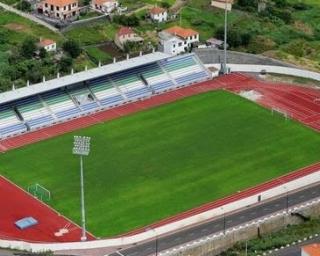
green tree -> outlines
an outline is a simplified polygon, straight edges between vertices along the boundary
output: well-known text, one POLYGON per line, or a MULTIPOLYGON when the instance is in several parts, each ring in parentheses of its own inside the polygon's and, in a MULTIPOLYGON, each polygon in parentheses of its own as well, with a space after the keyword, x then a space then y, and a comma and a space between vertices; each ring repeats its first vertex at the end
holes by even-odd
POLYGON ((36 50, 37 49, 36 42, 33 38, 26 38, 22 43, 20 47, 20 55, 24 57, 25 58, 31 58, 36 50))
POLYGON ((65 73, 70 72, 71 68, 73 64, 73 59, 69 57, 65 57, 61 58, 61 59, 59 63, 59 70, 65 73))
POLYGON ((69 40, 65 42, 64 42, 62 47, 64 51, 68 53, 72 58, 76 58, 80 55, 81 51, 81 50, 80 46, 78 42, 74 40, 69 40))
POLYGON ((40 58, 42 59, 46 58, 48 54, 46 50, 44 50, 46 49, 42 47, 41 49, 40 47, 39 54, 40 58))
POLYGON ((25 12, 31 12, 32 10, 31 5, 28 1, 22 0, 18 5, 18 9, 19 9, 25 12))
POLYGON ((171 7, 170 3, 163 1, 165 2, 161 2, 160 5, 162 7, 168 9, 171 7))

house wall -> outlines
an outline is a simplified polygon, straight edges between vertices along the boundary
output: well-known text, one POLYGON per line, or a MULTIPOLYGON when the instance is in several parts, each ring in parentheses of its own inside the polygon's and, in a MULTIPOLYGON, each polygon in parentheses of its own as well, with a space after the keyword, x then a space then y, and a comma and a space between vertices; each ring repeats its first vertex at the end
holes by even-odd
POLYGON ((151 19, 155 21, 162 22, 167 21, 167 12, 163 12, 165 13, 155 14, 151 14, 151 19))
POLYGON ((44 47, 46 51, 56 51, 56 43, 54 44, 52 44, 44 47))
POLYGON ((161 43, 163 46, 163 52, 167 53, 168 54, 175 55, 179 54, 183 52, 185 52, 185 47, 188 45, 183 43, 185 42, 177 38, 176 39, 164 40, 161 41, 161 43))
POLYGON ((79 14, 78 3, 79 2, 74 2, 74 3, 61 7, 62 6, 57 6, 46 3, 43 4, 43 10, 44 14, 49 16, 50 17, 62 20, 65 20, 70 18, 75 17, 79 14))

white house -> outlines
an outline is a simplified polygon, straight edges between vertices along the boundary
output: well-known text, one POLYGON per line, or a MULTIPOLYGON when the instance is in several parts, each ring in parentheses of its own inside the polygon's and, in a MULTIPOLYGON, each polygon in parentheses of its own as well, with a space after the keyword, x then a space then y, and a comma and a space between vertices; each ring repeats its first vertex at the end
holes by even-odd
POLYGON ((39 47, 43 48, 48 52, 52 52, 56 51, 57 47, 56 42, 50 39, 40 39, 40 40, 38 44, 39 47))
POLYGON ((167 21, 168 17, 168 13, 166 9, 159 7, 156 6, 149 10, 149 12, 151 20, 155 21, 156 22, 163 22, 167 21))
POLYGON ((171 54, 172 55, 176 55, 181 53, 186 52, 193 46, 199 42, 199 33, 196 31, 192 29, 179 27, 180 26, 175 26, 168 29, 164 30, 159 33, 160 45, 160 50, 161 50, 165 53, 171 54))
POLYGON ((106 13, 110 13, 116 9, 119 5, 119 2, 116 0, 92 0, 91 5, 92 8, 103 12, 106 13))

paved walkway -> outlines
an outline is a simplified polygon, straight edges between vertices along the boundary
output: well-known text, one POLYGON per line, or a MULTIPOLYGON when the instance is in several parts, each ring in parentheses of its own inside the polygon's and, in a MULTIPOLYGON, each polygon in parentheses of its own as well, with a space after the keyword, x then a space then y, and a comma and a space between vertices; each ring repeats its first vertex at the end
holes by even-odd
POLYGON ((60 33, 58 29, 51 25, 36 17, 28 13, 23 12, 19 10, 1 2, 0 3, 0 7, 1 7, 6 10, 14 13, 38 24, 44 26, 52 31, 56 33, 60 33))

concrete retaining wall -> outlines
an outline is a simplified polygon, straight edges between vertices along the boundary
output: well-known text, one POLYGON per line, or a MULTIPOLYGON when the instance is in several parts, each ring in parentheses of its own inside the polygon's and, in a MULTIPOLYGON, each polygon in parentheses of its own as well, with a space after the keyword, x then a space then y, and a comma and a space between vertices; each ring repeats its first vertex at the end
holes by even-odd
POLYGON ((107 247, 115 246, 119 247, 130 244, 137 243, 153 238, 154 238, 157 233, 158 236, 182 228, 216 217, 220 215, 240 209, 258 202, 258 196, 260 195, 262 200, 266 200, 300 188, 320 181, 320 169, 310 174, 268 189, 258 194, 254 194, 243 199, 226 204, 222 207, 216 208, 184 219, 156 228, 154 232, 153 230, 130 236, 111 239, 107 239, 95 241, 67 243, 31 243, 19 241, 0 240, 0 247, 7 248, 17 248, 21 250, 30 250, 36 252, 46 250, 56 251, 60 250, 89 249, 107 247))
MULTIPOLYGON (((279 214, 279 215, 264 221, 263 223, 250 225, 241 229, 235 230, 224 235, 217 236, 216 239, 208 240, 201 243, 200 241, 193 246, 188 247, 186 246, 182 249, 172 250, 163 254, 163 256, 212 256, 217 255, 226 250, 230 248, 238 242, 253 239, 261 235, 265 235, 274 232, 278 231, 284 228, 288 225, 291 225, 303 223, 302 219, 294 215, 286 214, 279 214)), ((305 216, 314 217, 319 217, 320 213, 320 205, 319 200, 318 202, 309 206, 307 205, 298 211, 305 216)))
MULTIPOLYGON (((292 76, 305 78, 320 81, 320 73, 315 72, 311 71, 294 68, 288 67, 279 66, 263 65, 259 65, 239 64, 228 64, 228 68, 229 67, 231 72, 240 72, 255 73, 259 73, 263 70, 264 70, 268 73, 280 74, 284 75, 288 75, 292 76)), ((216 63, 214 64, 207 64, 205 65, 207 68, 212 67, 219 69, 220 69, 220 64, 216 63)))
MULTIPOLYGON (((297 67, 295 66, 275 59, 260 55, 246 53, 233 51, 228 51, 227 58, 227 63, 241 64, 264 65, 269 65, 289 67, 297 67)), ((224 51, 222 50, 217 49, 213 48, 209 48, 203 49, 195 48, 194 51, 198 56, 204 64, 219 63, 221 63, 224 59, 224 51)))

